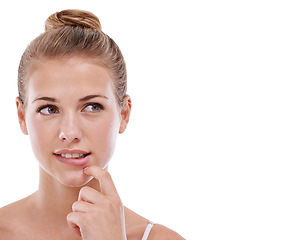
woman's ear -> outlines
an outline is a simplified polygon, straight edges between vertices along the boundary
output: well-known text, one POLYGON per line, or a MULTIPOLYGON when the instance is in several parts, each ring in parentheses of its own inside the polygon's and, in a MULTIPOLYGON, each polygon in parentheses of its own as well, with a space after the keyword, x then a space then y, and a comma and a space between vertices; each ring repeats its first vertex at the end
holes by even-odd
POLYGON ((130 118, 130 116, 132 105, 131 99, 129 95, 126 95, 124 98, 123 105, 121 111, 121 121, 120 126, 119 133, 123 133, 126 129, 130 118))
POLYGON ((17 109, 18 119, 20 126, 20 127, 22 131, 25 135, 28 135, 28 133, 26 125, 25 112, 23 104, 20 98, 18 97, 17 96, 16 101, 17 109))

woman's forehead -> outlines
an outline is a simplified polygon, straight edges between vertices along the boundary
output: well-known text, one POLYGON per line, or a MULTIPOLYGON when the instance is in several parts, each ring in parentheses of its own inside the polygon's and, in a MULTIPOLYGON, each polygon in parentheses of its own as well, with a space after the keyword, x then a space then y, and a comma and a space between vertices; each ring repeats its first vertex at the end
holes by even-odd
POLYGON ((79 58, 61 59, 48 59, 38 62, 37 65, 29 75, 27 90, 29 94, 48 94, 52 93, 58 96, 62 94, 71 95, 69 94, 76 95, 80 92, 87 94, 106 94, 108 95, 113 93, 113 81, 109 72, 106 68, 98 64, 92 62, 87 59, 79 58))

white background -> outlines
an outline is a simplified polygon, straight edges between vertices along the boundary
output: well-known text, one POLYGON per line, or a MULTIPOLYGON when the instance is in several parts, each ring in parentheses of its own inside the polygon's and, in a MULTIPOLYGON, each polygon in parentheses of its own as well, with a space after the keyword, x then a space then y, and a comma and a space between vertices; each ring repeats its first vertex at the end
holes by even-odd
POLYGON ((89 10, 99 17, 104 31, 116 41, 125 56, 128 68, 129 93, 132 97, 133 105, 131 121, 127 130, 119 139, 116 152, 110 166, 110 170, 125 205, 147 218, 172 228, 186 238, 195 240, 220 239, 283 239, 282 149, 283 127, 282 100, 283 18, 281 1, 265 0, 212 1, 208 0, 188 1, 145 0, 141 1, 66 1, 6 1, 1 7, 0 23, 1 117, 0 207, 36 191, 38 182, 37 165, 29 145, 29 139, 21 133, 17 122, 15 100, 17 93, 17 69, 21 54, 29 42, 43 31, 44 21, 50 14, 63 9, 74 8, 89 10))

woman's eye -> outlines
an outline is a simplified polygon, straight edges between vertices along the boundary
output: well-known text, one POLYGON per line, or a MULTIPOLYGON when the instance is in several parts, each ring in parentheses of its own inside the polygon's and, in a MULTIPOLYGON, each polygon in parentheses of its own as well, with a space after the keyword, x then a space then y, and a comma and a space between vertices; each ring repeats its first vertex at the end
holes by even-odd
POLYGON ((44 106, 38 109, 38 113, 39 112, 44 115, 46 115, 55 114, 59 112, 57 108, 57 107, 50 105, 46 105, 48 106, 44 106))
POLYGON ((104 109, 102 105, 98 103, 90 103, 92 104, 87 104, 83 109, 83 111, 90 112, 97 112, 104 109))

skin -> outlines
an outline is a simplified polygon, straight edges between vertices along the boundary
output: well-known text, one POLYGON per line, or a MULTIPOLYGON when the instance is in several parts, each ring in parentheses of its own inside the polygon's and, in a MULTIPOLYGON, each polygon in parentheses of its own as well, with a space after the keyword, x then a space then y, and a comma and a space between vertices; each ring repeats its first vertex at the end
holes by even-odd
MULTIPOLYGON (((29 136, 34 154, 39 164, 40 179, 38 191, 26 198, 0 209, 0 235, 5 239, 50 239, 71 240, 82 239, 86 240, 101 239, 108 240, 141 239, 148 222, 148 220, 140 216, 124 206, 107 169, 110 160, 114 152, 117 136, 125 131, 129 120, 131 109, 131 100, 129 96, 125 97, 123 107, 118 106, 113 85, 113 80, 106 68, 94 63, 89 59, 76 56, 66 59, 45 59, 37 63, 28 77, 26 89, 26 97, 24 107, 18 97, 16 101, 20 126, 23 133, 29 136), (87 154, 86 161, 79 165, 72 164, 60 161, 65 157, 57 157, 61 153, 67 153, 71 151, 87 154)), ((184 239, 173 231, 161 225, 156 224, 153 228, 148 239, 184 239)))

